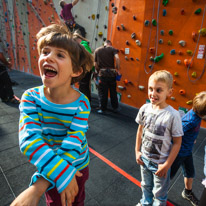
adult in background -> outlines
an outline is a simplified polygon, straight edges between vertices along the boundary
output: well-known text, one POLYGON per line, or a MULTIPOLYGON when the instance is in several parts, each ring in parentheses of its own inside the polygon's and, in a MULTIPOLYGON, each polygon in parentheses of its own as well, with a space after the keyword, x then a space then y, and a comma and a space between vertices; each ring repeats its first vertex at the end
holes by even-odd
POLYGON ((108 94, 108 90, 110 90, 110 94, 111 104, 114 112, 118 112, 118 101, 116 87, 116 76, 118 72, 119 74, 120 65, 120 61, 118 53, 118 50, 113 47, 112 48, 112 43, 109 39, 104 42, 104 46, 100 47, 95 50, 95 68, 99 78, 98 92, 99 94, 99 101, 100 108, 98 111, 99 114, 104 114, 107 108, 108 94))
MULTIPOLYGON (((14 93, 12 87, 12 83, 7 71, 7 67, 10 68, 11 68, 12 65, 10 61, 7 61, 6 57, 4 55, 4 51, 0 43, 0 97, 3 103, 4 102, 8 102, 16 104, 17 104, 20 102, 15 98, 14 93)), ((1 44, 1 40, 0 38, 0 42, 1 44)))
MULTIPOLYGON (((88 71, 87 71, 85 75, 79 82, 79 90, 88 97, 88 98, 91 103, 91 78, 92 70, 88 71)), ((84 46, 87 51, 88 51, 91 55, 92 51, 89 45, 89 41, 76 32, 74 32, 73 37, 73 39, 83 46, 84 46)))
POLYGON ((79 2, 79 0, 75 0, 71 3, 67 4, 64 0, 62 0, 59 2, 61 9, 62 7, 61 13, 60 11, 60 16, 64 21, 67 26, 71 32, 74 30, 79 30, 81 34, 81 36, 85 37, 86 35, 86 33, 84 27, 83 27, 76 23, 72 14, 71 10, 73 7, 74 6, 79 2))

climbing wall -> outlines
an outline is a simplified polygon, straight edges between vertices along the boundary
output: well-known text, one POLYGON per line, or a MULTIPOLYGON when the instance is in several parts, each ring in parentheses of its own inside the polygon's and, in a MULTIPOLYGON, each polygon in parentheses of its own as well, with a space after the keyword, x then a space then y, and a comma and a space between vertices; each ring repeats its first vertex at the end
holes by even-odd
MULTIPOLYGON (((126 104, 139 108, 148 101, 147 90, 148 77, 155 71, 164 69, 170 71, 174 77, 174 92, 172 96, 167 102, 182 113, 191 108, 192 108, 192 100, 198 92, 206 90, 205 71, 205 66, 206 62, 205 57, 206 33, 206 4, 205 0, 199 0, 195 1, 189 0, 180 0, 182 1, 171 0, 167 1, 163 0, 137 0, 123 0, 119 1, 111 0, 110 5, 108 32, 108 36, 112 41, 114 46, 119 49, 119 53, 121 62, 121 69, 122 77, 118 84, 118 91, 121 97, 121 101, 126 104)), ((203 121, 202 126, 206 127, 206 122, 203 121)))
MULTIPOLYGON (((139 108, 147 101, 147 84, 149 76, 155 71, 165 69, 171 72, 174 76, 174 92, 172 96, 168 101, 174 108, 179 109, 182 113, 192 107, 192 100, 196 94, 206 89, 205 72, 206 19, 205 10, 206 4, 205 0, 129 0, 79 0, 79 2, 72 10, 73 15, 77 23, 85 27, 87 33, 86 38, 90 41, 90 45, 93 51, 98 47, 102 45, 105 39, 109 39, 113 42, 113 46, 119 49, 119 54, 121 62, 121 69, 122 77, 118 84, 118 96, 120 101, 128 105, 139 108)), ((18 0, 14 1, 4 0, 0 0, 0 34, 3 41, 2 43, 13 63, 13 69, 30 73, 35 75, 39 75, 37 62, 38 56, 35 36, 42 26, 48 25, 52 22, 60 22, 59 14, 61 9, 59 5, 59 0, 18 0)), ((92 92, 97 93, 94 83, 92 83, 92 92)), ((206 126, 205 120, 201 126, 206 126)), ((70 4, 73 0, 66 0, 70 4)))

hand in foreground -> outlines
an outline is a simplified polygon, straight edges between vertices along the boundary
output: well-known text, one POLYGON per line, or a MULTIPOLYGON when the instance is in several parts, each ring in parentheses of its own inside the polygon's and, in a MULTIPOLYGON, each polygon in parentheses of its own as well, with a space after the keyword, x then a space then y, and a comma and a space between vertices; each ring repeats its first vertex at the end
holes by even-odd
POLYGON ((169 168, 164 164, 159 164, 158 167, 158 169, 155 174, 156 175, 160 177, 162 177, 166 178, 167 177, 167 173, 169 168))
POLYGON ((136 151, 136 162, 141 165, 145 165, 144 164, 141 158, 142 153, 140 151, 136 151))
POLYGON ((76 180, 76 176, 79 177, 83 176, 81 175, 83 174, 78 171, 77 171, 75 175, 72 179, 68 186, 61 192, 60 197, 61 195, 61 200, 62 206, 66 206, 66 202, 67 202, 67 206, 72 206, 73 201, 74 203, 75 198, 78 193, 79 190, 78 185, 76 180))
POLYGON ((38 206, 39 201, 41 196, 34 186, 31 186, 25 190, 12 202, 10 206, 38 206))

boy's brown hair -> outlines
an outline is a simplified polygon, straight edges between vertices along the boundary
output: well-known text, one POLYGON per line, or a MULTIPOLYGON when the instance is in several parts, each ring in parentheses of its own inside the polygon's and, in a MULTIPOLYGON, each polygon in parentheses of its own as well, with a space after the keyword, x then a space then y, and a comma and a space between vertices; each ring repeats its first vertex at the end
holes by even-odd
POLYGON ((41 51, 43 47, 47 46, 51 46, 63 49, 67 51, 70 56, 72 63, 72 68, 74 73, 78 72, 82 70, 83 71, 81 75, 77 77, 73 77, 72 79, 72 83, 78 82, 78 81, 82 79, 87 71, 90 71, 93 65, 93 57, 83 46, 78 43, 73 39, 73 35, 69 32, 65 24, 52 24, 50 26, 44 27, 37 33, 36 37, 38 41, 37 42, 37 47, 39 55, 41 54, 41 51))
POLYGON ((149 81, 153 80, 154 81, 158 81, 156 82, 160 81, 166 83, 169 89, 171 89, 173 84, 173 77, 171 73, 165 70, 160 70, 155 72, 149 77, 149 81))
POLYGON ((199 93, 198 93, 193 100, 193 111, 198 115, 202 117, 204 117, 206 114, 206 91, 204 91, 199 93))

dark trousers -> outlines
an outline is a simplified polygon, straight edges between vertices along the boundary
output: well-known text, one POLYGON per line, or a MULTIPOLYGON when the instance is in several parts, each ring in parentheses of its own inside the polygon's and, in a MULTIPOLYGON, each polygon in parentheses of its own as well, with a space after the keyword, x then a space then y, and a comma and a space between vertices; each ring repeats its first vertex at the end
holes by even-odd
POLYGON ((0 66, 0 97, 2 100, 6 100, 11 99, 15 96, 14 95, 12 87, 12 83, 8 73, 5 66, 0 66))
MULTIPOLYGON (((89 168, 87 167, 80 171, 83 175, 80 177, 76 177, 77 182, 79 189, 79 191, 75 199, 74 203, 72 203, 72 206, 84 206, 85 194, 85 184, 89 177, 89 168)), ((55 186, 55 188, 52 189, 45 193, 46 201, 46 205, 49 206, 62 206, 61 202, 61 198, 60 195, 55 186)))
POLYGON ((72 32, 76 30, 79 30, 81 36, 84 37, 86 36, 86 33, 85 28, 80 25, 76 23, 75 22, 75 26, 71 25, 66 23, 67 26, 70 31, 72 32))
POLYGON ((84 77, 79 83, 79 90, 88 97, 88 98, 91 103, 91 92, 90 88, 91 76, 92 72, 90 71, 91 72, 87 72, 84 77))
POLYGON ((204 189, 201 196, 200 201, 198 206, 205 206, 206 204, 206 188, 204 188, 204 189))
POLYGON ((113 109, 117 109, 118 107, 118 101, 116 87, 116 77, 103 77, 101 76, 99 80, 99 84, 98 89, 100 105, 101 110, 105 111, 107 107, 108 97, 108 90, 110 91, 110 95, 111 103, 113 109))

